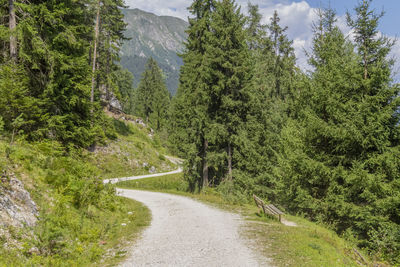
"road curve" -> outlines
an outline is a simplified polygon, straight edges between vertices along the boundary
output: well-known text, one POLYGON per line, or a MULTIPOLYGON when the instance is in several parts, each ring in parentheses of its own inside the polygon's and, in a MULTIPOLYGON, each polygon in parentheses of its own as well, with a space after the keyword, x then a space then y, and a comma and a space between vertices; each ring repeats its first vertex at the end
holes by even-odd
POLYGON ((185 197, 162 193, 132 190, 118 189, 118 194, 144 203, 152 212, 152 225, 145 230, 140 240, 136 242, 129 257, 121 266, 231 266, 260 266, 257 258, 239 236, 239 229, 243 222, 239 215, 219 210, 185 197))
POLYGON ((105 184, 112 183, 110 184, 115 184, 119 182, 126 181, 142 179, 156 177, 169 175, 174 174, 180 173, 184 170, 182 168, 178 168, 177 170, 169 172, 152 174, 136 176, 127 177, 119 178, 107 179, 103 180, 103 183, 105 184))

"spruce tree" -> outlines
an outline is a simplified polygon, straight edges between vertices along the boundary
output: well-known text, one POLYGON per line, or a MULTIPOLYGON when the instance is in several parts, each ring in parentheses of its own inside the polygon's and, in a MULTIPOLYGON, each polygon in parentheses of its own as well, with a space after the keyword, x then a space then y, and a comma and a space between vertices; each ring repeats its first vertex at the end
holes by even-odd
POLYGON ((134 78, 132 73, 126 69, 124 69, 121 67, 114 71, 111 75, 111 80, 113 85, 117 88, 118 88, 118 95, 121 102, 122 108, 125 113, 129 114, 134 115, 134 97, 135 89, 133 85, 133 82, 134 78))
POLYGON ((211 122, 210 133, 212 136, 213 153, 215 164, 214 169, 219 170, 217 179, 226 178, 229 180, 233 180, 233 169, 236 164, 234 156, 237 152, 240 137, 239 132, 245 122, 248 109, 249 93, 247 89, 249 79, 251 74, 249 62, 249 53, 246 41, 246 33, 244 28, 245 22, 244 16, 240 12, 240 10, 232 0, 224 0, 217 3, 217 7, 211 19, 211 32, 207 33, 209 37, 209 42, 207 46, 205 55, 206 69, 209 75, 207 81, 211 88, 210 92, 211 98, 209 103, 208 112, 211 122), (221 166, 220 158, 226 158, 225 163, 221 166), (225 174, 220 173, 225 170, 225 174))
POLYGON ((109 109, 112 96, 119 95, 117 84, 113 83, 112 77, 114 72, 119 72, 120 67, 115 63, 119 61, 120 48, 122 45, 122 41, 127 40, 124 36, 124 32, 127 24, 123 20, 123 15, 121 11, 122 8, 126 8, 122 0, 102 0, 102 4, 100 10, 100 16, 101 18, 99 26, 99 35, 97 73, 97 86, 101 99, 106 103, 104 103, 109 109))
POLYGON ((157 63, 153 58, 150 58, 146 66, 146 71, 142 74, 142 78, 136 91, 134 108, 135 110, 135 114, 143 118, 154 127, 158 130, 164 126, 170 99, 169 93, 166 87, 164 78, 162 72, 157 63))
POLYGON ((189 180, 192 190, 196 187, 205 187, 209 185, 209 173, 208 152, 209 141, 208 132, 209 118, 207 112, 210 99, 210 85, 207 80, 208 72, 205 66, 204 57, 209 36, 211 19, 211 15, 215 10, 216 0, 195 0, 189 8, 189 10, 192 16, 189 20, 188 37, 185 50, 182 56, 184 64, 181 68, 180 83, 177 95, 173 102, 171 114, 173 119, 171 124, 172 132, 170 135, 171 142, 176 145, 186 160, 185 173, 185 177, 189 180))
POLYGON ((320 21, 316 26, 310 63, 315 69, 310 78, 303 83, 301 95, 296 104, 297 115, 290 120, 282 132, 282 150, 279 160, 281 177, 283 182, 282 190, 283 200, 291 209, 308 214, 312 219, 326 222, 338 232, 358 238, 360 246, 379 251, 389 258, 398 258, 399 218, 395 211, 400 192, 396 186, 399 175, 398 162, 399 156, 398 141, 398 87, 390 83, 391 63, 387 58, 390 43, 378 42, 376 17, 373 12, 365 11, 366 1, 356 8, 357 19, 364 22, 351 24, 371 27, 364 33, 376 32, 372 37, 374 49, 365 48, 365 43, 356 40, 367 39, 359 34, 364 30, 355 28, 357 53, 355 47, 343 34, 336 25, 336 15, 331 9, 321 13, 320 21), (369 51, 368 57, 376 60, 365 62, 365 51, 369 51))

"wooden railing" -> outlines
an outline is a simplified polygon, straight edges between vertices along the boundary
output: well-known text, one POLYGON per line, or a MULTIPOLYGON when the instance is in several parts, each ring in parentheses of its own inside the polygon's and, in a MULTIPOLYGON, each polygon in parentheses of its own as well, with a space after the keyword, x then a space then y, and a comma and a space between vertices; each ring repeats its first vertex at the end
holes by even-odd
POLYGON ((262 209, 265 214, 268 214, 274 216, 278 216, 279 221, 281 222, 281 216, 285 214, 272 204, 265 204, 264 201, 255 195, 253 193, 253 197, 257 206, 261 209, 262 209))

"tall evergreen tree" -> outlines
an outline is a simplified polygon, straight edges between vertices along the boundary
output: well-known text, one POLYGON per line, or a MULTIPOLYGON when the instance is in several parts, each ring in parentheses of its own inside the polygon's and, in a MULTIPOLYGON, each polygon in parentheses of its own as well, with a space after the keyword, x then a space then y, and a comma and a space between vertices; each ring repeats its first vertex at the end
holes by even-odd
POLYGON ((122 41, 127 40, 124 36, 124 32, 127 24, 123 20, 123 16, 121 9, 126 7, 124 4, 123 0, 102 0, 102 3, 100 13, 101 20, 99 26, 99 51, 97 69, 97 86, 101 97, 104 101, 106 106, 109 107, 111 99, 116 95, 119 95, 118 88, 112 79, 114 72, 119 72, 120 67, 114 63, 119 61, 119 53, 122 45, 122 41))
POLYGON ((170 99, 168 90, 167 90, 162 72, 157 63, 153 58, 150 58, 146 66, 146 71, 142 74, 142 78, 136 91, 135 102, 134 107, 135 111, 135 115, 141 116, 154 127, 158 130, 164 126, 170 99))
POLYGON ((117 89, 118 87, 119 97, 121 102, 122 108, 125 113, 133 115, 134 113, 134 105, 135 89, 133 85, 133 82, 134 78, 132 73, 126 69, 123 69, 122 67, 112 73, 112 78, 111 76, 112 83, 117 89))
MULTIPOLYGON (((398 257, 399 219, 394 210, 398 208, 398 202, 400 191, 396 185, 399 176, 398 119, 396 111, 398 107, 398 87, 390 84, 390 70, 391 62, 387 58, 390 48, 386 45, 365 49, 365 43, 357 41, 364 38, 358 34, 364 30, 355 27, 357 53, 352 43, 347 40, 336 25, 335 14, 331 9, 321 13, 321 17, 315 32, 313 51, 310 62, 315 68, 310 80, 304 83, 301 97, 297 103, 298 116, 289 121, 282 134, 282 153, 279 160, 281 176, 283 181, 282 194, 285 198, 284 202, 292 209, 308 214, 311 218, 329 223, 336 231, 357 237, 360 241, 359 245, 380 251, 392 258, 398 257), (365 51, 369 51, 369 58, 376 59, 365 64, 365 51)), ((376 17, 373 12, 365 11, 368 3, 364 1, 356 9, 357 20, 363 20, 356 27, 370 25, 366 33, 376 32, 370 40, 377 40, 376 17)), ((376 41, 374 45, 383 43, 376 41)))
POLYGON ((208 74, 205 68, 204 56, 209 37, 211 18, 216 6, 216 0, 195 0, 189 8, 189 10, 193 17, 189 18, 188 39, 186 43, 186 49, 182 56, 184 64, 181 69, 180 82, 177 95, 172 106, 172 117, 174 120, 171 124, 174 133, 171 136, 172 143, 179 144, 179 149, 186 159, 185 175, 191 183, 191 187, 194 188, 196 184, 200 187, 205 187, 209 185, 208 149, 209 141, 207 136, 209 120, 207 112, 210 99, 210 85, 206 79, 208 74))
MULTIPOLYGON (((239 132, 245 122, 248 111, 249 92, 248 91, 248 83, 251 74, 249 62, 249 56, 248 47, 246 41, 246 33, 244 29, 245 21, 244 17, 240 12, 233 0, 224 0, 217 3, 217 7, 211 19, 211 27, 212 31, 208 33, 209 37, 209 42, 206 48, 205 59, 207 70, 209 76, 207 81, 211 86, 209 94, 212 96, 209 103, 208 112, 211 122, 210 132, 213 138, 212 142, 215 161, 221 158, 221 153, 225 154, 226 161, 225 166, 220 164, 215 164, 214 169, 219 170, 226 170, 226 178, 231 181, 233 177, 233 169, 235 164, 234 155, 239 148, 237 144, 240 137, 239 132)), ((215 177, 220 179, 223 177, 215 177)))

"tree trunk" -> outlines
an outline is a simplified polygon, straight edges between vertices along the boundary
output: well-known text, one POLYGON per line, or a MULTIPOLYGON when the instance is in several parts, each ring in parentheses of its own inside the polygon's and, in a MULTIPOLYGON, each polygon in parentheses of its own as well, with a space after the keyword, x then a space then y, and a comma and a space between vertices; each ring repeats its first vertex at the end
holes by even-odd
POLYGON ((17 39, 15 31, 16 31, 16 19, 15 8, 14 4, 15 0, 9 0, 9 27, 11 35, 10 36, 10 57, 12 61, 16 62, 17 60, 17 39))
POLYGON ((203 146, 203 153, 202 157, 203 157, 202 161, 203 171, 203 188, 208 187, 209 183, 209 172, 207 159, 208 141, 207 139, 204 139, 203 146))
MULTIPOLYGON (((107 53, 106 72, 106 93, 107 109, 110 110, 111 108, 111 102, 110 104, 111 98, 110 88, 109 79, 110 72, 111 58, 111 54, 109 50, 110 49, 107 49, 107 53)), ((107 41, 109 44, 109 37, 107 41)))
POLYGON ((232 172, 232 148, 230 143, 228 143, 227 151, 228 157, 228 179, 231 181, 233 179, 232 172))
POLYGON ((366 50, 365 48, 364 61, 364 78, 365 80, 368 79, 368 67, 366 50))
MULTIPOLYGON (((92 69, 92 73, 91 92, 91 99, 90 97, 91 103, 94 103, 94 96, 95 80, 96 82, 95 75, 96 69, 97 51, 98 39, 99 33, 100 13, 100 0, 98 2, 96 19, 95 30, 94 46, 93 51, 93 55, 92 60, 93 58, 92 69)), ((93 113, 93 106, 91 112, 93 113)))

